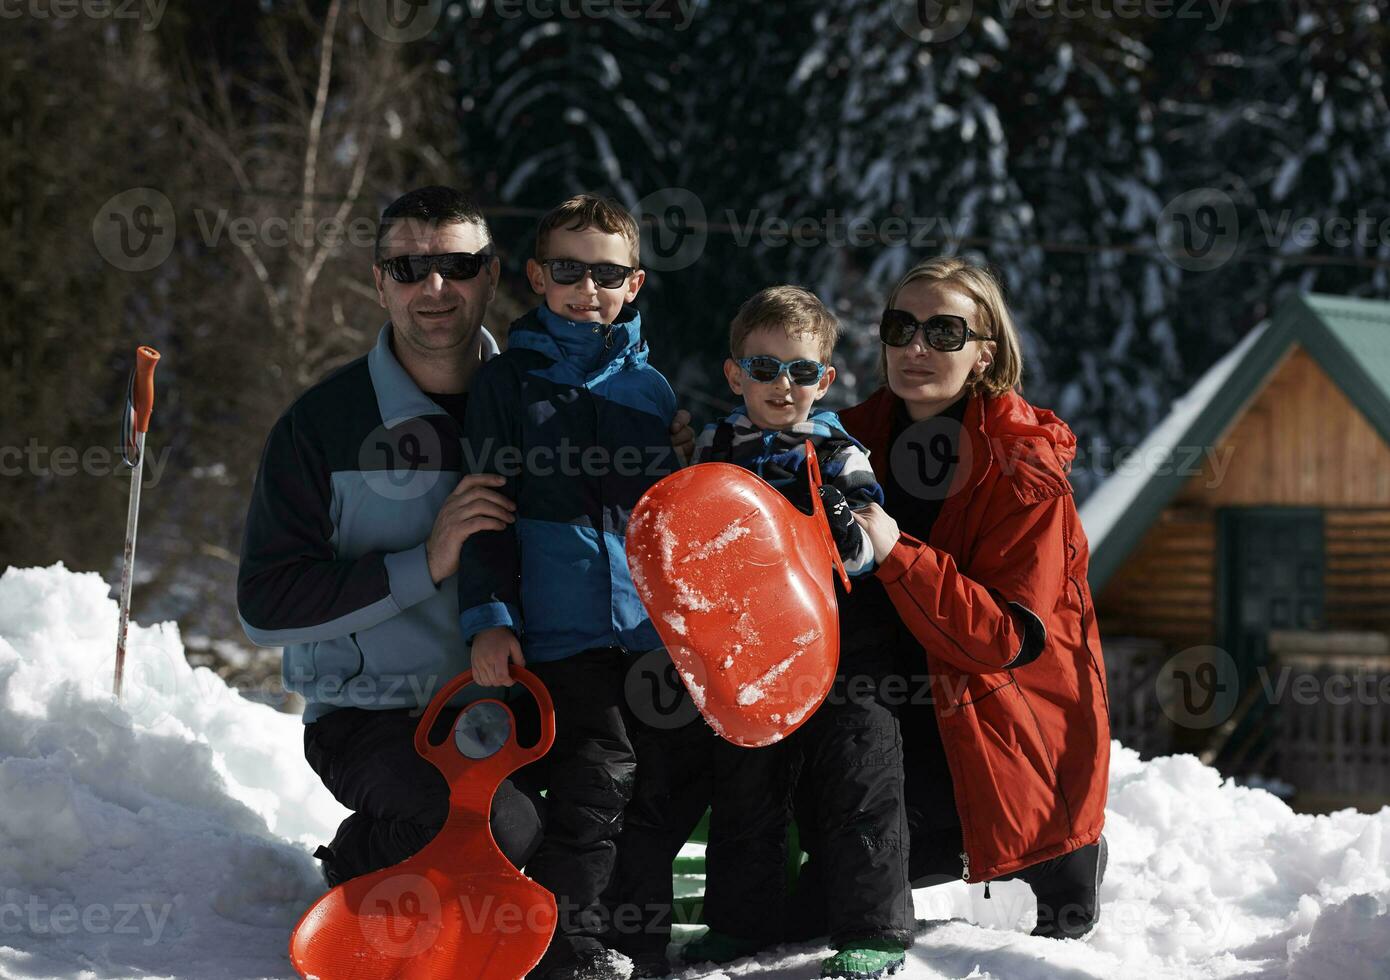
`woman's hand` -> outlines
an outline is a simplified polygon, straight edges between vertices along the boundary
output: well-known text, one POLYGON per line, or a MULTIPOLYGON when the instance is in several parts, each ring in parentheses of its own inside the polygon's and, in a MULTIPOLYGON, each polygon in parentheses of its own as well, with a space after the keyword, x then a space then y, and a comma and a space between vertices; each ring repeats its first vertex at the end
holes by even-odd
POLYGON ((883 563, 900 538, 900 530, 897 522, 875 502, 853 513, 854 517, 870 540, 874 553, 875 562, 879 564, 883 563))

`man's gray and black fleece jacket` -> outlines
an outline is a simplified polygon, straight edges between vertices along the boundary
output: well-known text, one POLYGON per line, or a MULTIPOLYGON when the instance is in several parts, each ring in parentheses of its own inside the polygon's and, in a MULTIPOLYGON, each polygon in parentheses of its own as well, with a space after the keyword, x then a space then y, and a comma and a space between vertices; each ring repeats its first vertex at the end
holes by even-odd
MULTIPOLYGON (((238 610, 248 638, 262 646, 284 646, 284 686, 306 698, 305 724, 341 706, 381 709, 422 706, 447 681, 470 666, 469 650, 458 634, 458 589, 453 578, 434 585, 424 548, 440 507, 468 468, 459 423, 416 385, 394 356, 389 323, 382 328, 373 351, 320 381, 298 398, 274 425, 265 447, 247 519, 238 582, 238 610)), ((497 345, 484 330, 484 357, 496 355, 497 345)))

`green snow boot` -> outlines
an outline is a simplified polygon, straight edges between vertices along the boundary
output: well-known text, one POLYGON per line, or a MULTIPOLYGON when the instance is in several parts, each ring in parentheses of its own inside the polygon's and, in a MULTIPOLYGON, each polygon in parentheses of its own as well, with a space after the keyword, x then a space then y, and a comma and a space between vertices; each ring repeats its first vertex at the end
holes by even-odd
POLYGON ((680 958, 685 964, 708 963, 722 964, 753 955, 763 948, 757 941, 740 938, 711 929, 703 935, 681 947, 679 953, 680 958))
POLYGON ((836 954, 821 962, 821 980, 871 980, 892 975, 901 970, 905 964, 905 950, 900 943, 881 940, 865 940, 855 942, 840 949, 836 954))

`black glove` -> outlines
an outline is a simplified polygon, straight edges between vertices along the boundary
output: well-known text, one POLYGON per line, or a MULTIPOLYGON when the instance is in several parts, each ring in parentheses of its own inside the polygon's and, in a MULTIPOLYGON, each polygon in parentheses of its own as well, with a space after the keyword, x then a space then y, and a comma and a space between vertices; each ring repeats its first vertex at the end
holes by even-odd
POLYGON ((819 488, 819 496, 824 507, 833 538, 842 558, 848 552, 856 551, 859 539, 858 528, 853 517, 853 513, 845 496, 836 486, 822 483, 819 488))

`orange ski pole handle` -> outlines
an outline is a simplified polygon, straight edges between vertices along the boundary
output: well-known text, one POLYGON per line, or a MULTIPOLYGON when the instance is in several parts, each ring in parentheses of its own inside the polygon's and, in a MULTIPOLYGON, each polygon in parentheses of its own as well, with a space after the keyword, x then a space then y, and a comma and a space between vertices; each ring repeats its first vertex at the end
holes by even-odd
POLYGON ((137 432, 147 432, 154 402, 154 373, 161 356, 159 352, 151 347, 142 345, 136 351, 136 364, 133 388, 134 420, 133 429, 137 432))

